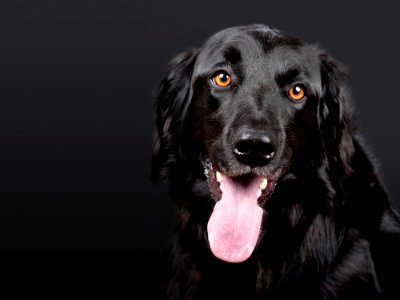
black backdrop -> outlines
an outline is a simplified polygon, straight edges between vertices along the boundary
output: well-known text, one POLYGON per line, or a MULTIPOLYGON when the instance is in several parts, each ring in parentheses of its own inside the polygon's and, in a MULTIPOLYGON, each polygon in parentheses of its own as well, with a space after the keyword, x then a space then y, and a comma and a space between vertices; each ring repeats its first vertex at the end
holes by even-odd
POLYGON ((400 204, 399 163, 400 138, 398 133, 400 100, 399 86, 400 54, 399 32, 400 22, 395 4, 385 4, 381 0, 378 6, 364 2, 336 1, 325 2, 279 1, 202 1, 193 2, 98 0, 64 1, 2 0, 0 7, 0 287, 76 287, 129 289, 131 296, 142 290, 151 295, 158 277, 157 264, 159 253, 173 227, 173 209, 165 195, 165 186, 153 186, 148 180, 152 143, 153 120, 151 92, 160 78, 166 64, 178 52, 200 44, 212 33, 227 26, 260 23, 270 24, 312 43, 318 43, 336 58, 349 67, 354 100, 359 114, 361 131, 380 165, 380 173, 396 206, 400 204))

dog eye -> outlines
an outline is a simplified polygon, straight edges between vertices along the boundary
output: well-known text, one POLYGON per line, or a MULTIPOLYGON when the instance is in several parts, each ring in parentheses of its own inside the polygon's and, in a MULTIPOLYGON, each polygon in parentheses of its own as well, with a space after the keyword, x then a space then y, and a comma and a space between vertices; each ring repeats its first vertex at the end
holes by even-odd
POLYGON ((289 90, 289 97, 293 100, 297 101, 302 100, 305 96, 305 90, 302 85, 296 84, 294 85, 292 85, 289 90))
POLYGON ((228 87, 231 83, 231 77, 228 73, 224 71, 219 71, 212 79, 212 83, 217 86, 220 87, 224 87, 222 88, 228 87))

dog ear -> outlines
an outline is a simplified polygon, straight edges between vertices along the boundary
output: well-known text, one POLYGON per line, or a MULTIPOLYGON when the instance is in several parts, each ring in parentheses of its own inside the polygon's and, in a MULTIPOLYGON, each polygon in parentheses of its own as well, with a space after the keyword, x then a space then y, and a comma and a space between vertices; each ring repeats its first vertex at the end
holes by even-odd
POLYGON ((150 176, 153 182, 157 182, 167 177, 171 165, 182 160, 182 154, 180 137, 183 129, 185 116, 191 100, 192 89, 191 86, 191 80, 196 54, 195 50, 191 50, 177 55, 169 64, 155 96, 155 118, 154 149, 150 176))
POLYGON ((320 98, 318 106, 318 121, 320 129, 322 135, 323 149, 326 154, 326 157, 334 161, 342 161, 346 166, 354 152, 353 137, 354 128, 352 111, 350 107, 350 90, 348 84, 348 77, 346 68, 324 52, 319 52, 322 87, 322 95, 320 98))

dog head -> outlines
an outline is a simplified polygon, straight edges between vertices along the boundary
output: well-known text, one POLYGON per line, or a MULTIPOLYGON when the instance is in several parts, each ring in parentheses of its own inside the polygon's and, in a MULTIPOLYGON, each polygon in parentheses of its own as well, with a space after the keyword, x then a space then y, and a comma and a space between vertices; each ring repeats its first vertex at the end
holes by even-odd
POLYGON ((205 171, 210 194, 216 202, 207 225, 209 243, 215 256, 230 262, 239 262, 248 258, 253 251, 259 235, 264 205, 271 196, 280 177, 289 170, 313 168, 326 158, 332 163, 341 162, 345 164, 351 154, 347 144, 351 144, 346 104, 346 75, 334 60, 317 48, 272 28, 260 25, 231 28, 218 32, 207 40, 201 48, 180 54, 170 63, 157 95, 155 148, 152 171, 154 181, 160 178, 181 179, 181 187, 190 178, 200 178, 205 171))

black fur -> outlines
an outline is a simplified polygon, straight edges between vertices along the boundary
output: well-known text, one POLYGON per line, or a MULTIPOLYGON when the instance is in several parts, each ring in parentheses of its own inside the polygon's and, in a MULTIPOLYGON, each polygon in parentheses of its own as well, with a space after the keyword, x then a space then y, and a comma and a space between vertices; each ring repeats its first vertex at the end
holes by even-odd
POLYGON ((346 73, 341 65, 323 51, 277 30, 263 25, 252 25, 226 29, 214 35, 200 48, 180 54, 170 63, 157 94, 155 147, 152 171, 152 180, 168 179, 171 197, 177 208, 178 221, 167 259, 165 294, 168 299, 388 299, 399 299, 398 272, 400 265, 400 230, 399 219, 380 182, 375 168, 360 142, 350 104, 346 73), (214 257, 209 248, 206 227, 215 202, 204 170, 210 162, 215 168, 231 176, 239 176, 250 172, 276 178, 275 188, 263 206, 265 214, 257 246, 250 258, 242 263, 232 264, 221 261, 214 257), (273 142, 276 155, 266 164, 248 164, 238 161, 232 151, 232 138, 245 126, 267 132, 273 142), (232 85, 227 89, 217 89, 209 80, 221 68, 232 75, 232 85), (293 83, 300 83, 306 87, 307 99, 296 102, 289 100, 286 89, 293 83))

